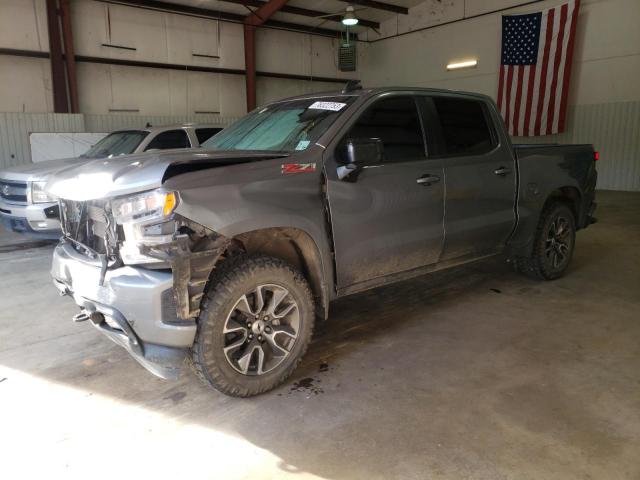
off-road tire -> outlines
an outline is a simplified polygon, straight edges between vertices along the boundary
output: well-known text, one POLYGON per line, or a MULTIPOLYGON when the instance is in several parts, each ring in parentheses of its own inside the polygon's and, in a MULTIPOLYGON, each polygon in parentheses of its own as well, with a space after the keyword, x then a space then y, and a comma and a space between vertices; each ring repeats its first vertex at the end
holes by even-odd
POLYGON ((308 283, 300 272, 284 261, 273 257, 239 255, 225 260, 215 270, 206 289, 197 323, 196 338, 191 352, 190 363, 195 373, 202 382, 228 395, 239 397, 247 397, 257 395, 273 389, 284 382, 293 372, 304 355, 312 337, 315 316, 313 299, 308 283), (235 370, 227 360, 223 351, 225 338, 223 332, 225 322, 236 301, 253 288, 264 283, 277 284, 287 289, 298 305, 300 323, 297 337, 289 354, 274 370, 255 376, 245 375, 235 370))
POLYGON ((541 214, 535 235, 531 257, 517 257, 515 260, 515 267, 517 271, 526 275, 533 279, 544 280, 553 280, 559 278, 564 275, 570 263, 573 253, 575 245, 575 236, 576 230, 575 217, 570 207, 565 203, 561 201, 554 201, 546 205, 541 214), (567 238, 568 250, 566 258, 558 267, 554 267, 545 254, 545 250, 548 246, 547 240, 552 224, 559 218, 563 218, 567 220, 569 230, 567 238))

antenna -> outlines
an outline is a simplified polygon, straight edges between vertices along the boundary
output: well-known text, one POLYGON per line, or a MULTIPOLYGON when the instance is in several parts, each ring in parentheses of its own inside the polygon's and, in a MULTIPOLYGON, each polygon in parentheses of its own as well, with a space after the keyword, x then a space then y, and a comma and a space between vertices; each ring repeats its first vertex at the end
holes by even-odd
POLYGON ((353 91, 362 89, 361 82, 360 80, 351 80, 347 82, 347 83, 341 92, 341 93, 345 94, 353 91))

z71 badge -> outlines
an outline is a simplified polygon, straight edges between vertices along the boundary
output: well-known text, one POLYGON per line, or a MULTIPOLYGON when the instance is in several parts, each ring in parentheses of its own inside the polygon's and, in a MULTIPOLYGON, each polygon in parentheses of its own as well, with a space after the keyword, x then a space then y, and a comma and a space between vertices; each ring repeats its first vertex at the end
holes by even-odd
POLYGON ((301 163, 299 164, 282 164, 281 174, 307 173, 311 173, 316 171, 316 163, 301 163))

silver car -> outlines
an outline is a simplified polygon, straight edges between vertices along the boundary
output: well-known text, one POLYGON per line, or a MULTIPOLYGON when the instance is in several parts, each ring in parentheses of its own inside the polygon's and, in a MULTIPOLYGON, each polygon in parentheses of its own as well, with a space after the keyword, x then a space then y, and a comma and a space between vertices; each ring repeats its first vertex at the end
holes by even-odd
POLYGON ((58 239, 61 233, 58 217, 57 201, 44 191, 48 176, 66 167, 95 159, 109 158, 136 153, 159 150, 199 147, 201 143, 210 138, 221 130, 219 126, 199 124, 183 124, 166 126, 121 130, 115 131, 103 138, 80 157, 54 160, 16 166, 0 172, 0 220, 5 229, 43 239, 58 239))

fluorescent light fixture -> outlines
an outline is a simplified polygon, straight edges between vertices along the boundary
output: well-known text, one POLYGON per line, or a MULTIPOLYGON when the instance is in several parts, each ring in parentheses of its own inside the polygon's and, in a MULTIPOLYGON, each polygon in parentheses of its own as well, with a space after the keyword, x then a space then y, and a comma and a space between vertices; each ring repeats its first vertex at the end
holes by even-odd
POLYGON ((478 62, 478 61, 474 59, 475 60, 469 60, 460 62, 456 62, 450 63, 446 66, 447 70, 452 70, 459 69, 476 67, 478 62))

